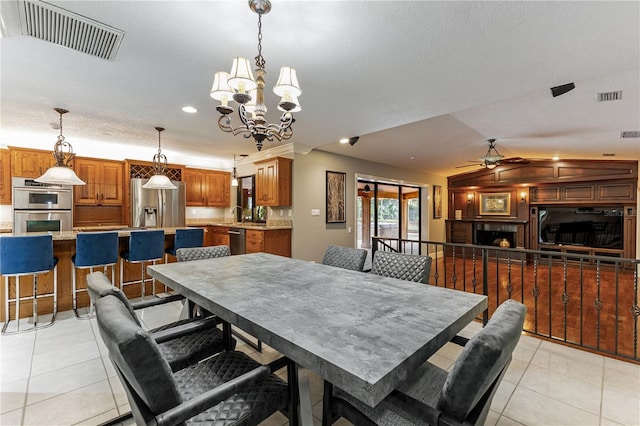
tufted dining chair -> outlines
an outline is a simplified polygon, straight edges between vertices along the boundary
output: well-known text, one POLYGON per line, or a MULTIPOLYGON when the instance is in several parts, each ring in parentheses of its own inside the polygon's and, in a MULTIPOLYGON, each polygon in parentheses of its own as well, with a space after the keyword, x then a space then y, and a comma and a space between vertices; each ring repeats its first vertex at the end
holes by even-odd
POLYGON ((328 245, 323 256, 322 264, 341 268, 350 270, 363 271, 365 262, 367 255, 367 251, 363 249, 344 247, 332 245, 328 245))
POLYGON ((373 409, 336 387, 326 382, 323 400, 323 426, 330 425, 341 416, 357 425, 401 426, 430 425, 481 425, 485 422, 494 395, 506 372, 521 334, 527 308, 517 301, 509 299, 501 304, 485 327, 468 341, 449 372, 426 361, 403 386, 394 391, 373 409))
POLYGON ((173 372, 153 337, 136 323, 118 297, 108 295, 96 301, 96 316, 99 330, 117 374, 124 387, 136 425, 181 425, 186 424, 209 425, 256 425, 277 411, 289 413, 291 424, 297 424, 297 390, 272 373, 281 368, 293 365, 287 358, 281 358, 267 365, 261 365, 244 353, 233 351, 220 353, 213 357, 180 370, 173 372))
MULTIPOLYGON (((171 367, 173 371, 177 371, 226 349, 223 334, 217 327, 218 322, 216 318, 197 318, 175 321, 148 331, 159 346, 159 350, 171 367)), ((87 276, 87 288, 93 304, 103 297, 110 296, 117 297, 126 308, 135 323, 142 326, 134 310, 153 306, 154 299, 132 304, 120 289, 112 285, 102 272, 95 272, 87 276)), ((232 339, 228 344, 228 349, 234 349, 236 341, 232 339)))
POLYGON ((230 249, 228 245, 220 245, 216 246, 194 247, 176 249, 176 257, 179 262, 185 261, 189 261, 213 258, 222 257, 231 255, 230 249))
POLYGON ((391 252, 377 250, 374 254, 371 273, 383 276, 401 279, 404 280, 424 283, 428 283, 432 260, 430 256, 426 256, 391 252))

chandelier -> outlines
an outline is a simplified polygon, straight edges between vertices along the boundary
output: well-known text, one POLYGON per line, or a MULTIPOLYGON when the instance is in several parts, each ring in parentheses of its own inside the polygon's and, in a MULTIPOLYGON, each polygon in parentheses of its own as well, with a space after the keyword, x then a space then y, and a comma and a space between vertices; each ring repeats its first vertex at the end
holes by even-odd
POLYGON ((298 99, 301 93, 295 69, 286 66, 281 68, 279 78, 272 92, 281 97, 278 108, 282 113, 279 123, 268 124, 265 117, 267 110, 264 99, 265 75, 265 61, 262 55, 262 15, 268 13, 271 9, 271 4, 269 0, 248 0, 249 6, 253 12, 258 13, 258 54, 255 58, 257 69, 255 70, 256 78, 254 79, 249 59, 240 57, 234 58, 230 73, 224 72, 215 73, 213 85, 210 94, 212 98, 221 102, 217 109, 221 116, 218 121, 219 129, 234 135, 242 134, 246 138, 253 137, 259 152, 265 140, 272 142, 291 139, 293 132, 292 125, 295 121, 292 113, 302 110, 298 99), (230 115, 235 109, 227 104, 232 99, 238 103, 238 114, 242 124, 237 127, 232 127, 230 115))
POLYGON ((163 127, 154 127, 158 132, 158 151, 154 156, 152 161, 155 174, 150 178, 148 182, 143 185, 143 188, 148 189, 178 189, 169 179, 165 174, 167 169, 167 157, 161 152, 161 132, 165 130, 163 127))
POLYGON ((78 177, 71 167, 71 163, 75 156, 72 145, 65 141, 63 134, 62 115, 70 111, 60 108, 54 108, 55 111, 59 113, 59 129, 60 133, 54 146, 53 156, 56 162, 54 166, 50 168, 41 176, 34 180, 37 182, 60 185, 83 185, 87 184, 78 177))

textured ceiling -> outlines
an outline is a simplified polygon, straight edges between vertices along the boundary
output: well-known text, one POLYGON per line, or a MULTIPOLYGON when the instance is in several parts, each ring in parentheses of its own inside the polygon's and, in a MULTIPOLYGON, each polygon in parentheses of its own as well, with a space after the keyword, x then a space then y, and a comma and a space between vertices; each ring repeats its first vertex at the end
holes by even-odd
MULTIPOLYGON (((297 152, 320 149, 378 162, 445 175, 472 170, 455 168, 486 153, 486 138, 496 138, 498 151, 508 157, 602 158, 602 153, 615 153, 615 159, 640 159, 640 139, 620 139, 620 131, 640 130, 640 2, 557 2, 305 1, 273 1, 273 11, 263 18, 263 54, 266 60, 269 115, 271 121, 277 121, 275 94, 270 93, 281 65, 296 67, 303 92, 292 141, 297 152), (548 88, 575 81, 576 89, 554 99, 548 88), (621 101, 597 102, 597 93, 615 90, 624 92, 621 101), (360 135, 357 145, 340 145, 338 138, 360 135)), ((215 70, 229 70, 233 56, 256 56, 257 18, 243 1, 57 1, 48 2, 125 32, 121 48, 112 62, 29 37, 17 35, 13 16, 19 1, 3 0, 0 5, 6 35, 0 40, 1 68, 1 144, 28 145, 49 149, 55 141, 56 106, 68 109, 63 129, 78 155, 151 159, 158 145, 154 126, 166 127, 162 145, 171 162, 210 167, 228 167, 233 154, 255 153, 252 141, 222 133, 217 127, 216 102, 208 96, 215 70), (180 110, 185 104, 197 107, 198 114, 186 114, 180 110)))

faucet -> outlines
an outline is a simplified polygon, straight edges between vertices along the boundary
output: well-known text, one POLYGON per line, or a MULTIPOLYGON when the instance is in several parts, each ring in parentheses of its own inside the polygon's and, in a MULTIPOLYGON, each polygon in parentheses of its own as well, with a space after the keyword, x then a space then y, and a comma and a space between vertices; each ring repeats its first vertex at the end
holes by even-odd
MULTIPOLYGON (((242 213, 242 206, 238 205, 236 206, 235 206, 231 209, 231 213, 233 216, 236 209, 240 209, 241 217, 241 223, 244 223, 244 216, 242 213)), ((236 216, 234 216, 234 221, 236 221, 236 216)))

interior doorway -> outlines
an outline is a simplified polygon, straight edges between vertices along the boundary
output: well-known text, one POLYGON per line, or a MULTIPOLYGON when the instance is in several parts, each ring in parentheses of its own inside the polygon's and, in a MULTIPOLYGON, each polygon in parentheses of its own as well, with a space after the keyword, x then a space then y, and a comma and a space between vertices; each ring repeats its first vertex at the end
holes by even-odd
POLYGON ((417 241, 421 240, 421 188, 417 186, 405 185, 383 182, 376 182, 358 178, 357 187, 357 200, 356 204, 357 216, 357 248, 371 249, 371 237, 375 236, 413 240, 417 241))

